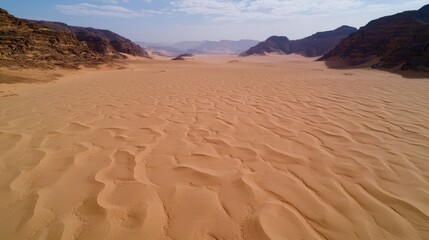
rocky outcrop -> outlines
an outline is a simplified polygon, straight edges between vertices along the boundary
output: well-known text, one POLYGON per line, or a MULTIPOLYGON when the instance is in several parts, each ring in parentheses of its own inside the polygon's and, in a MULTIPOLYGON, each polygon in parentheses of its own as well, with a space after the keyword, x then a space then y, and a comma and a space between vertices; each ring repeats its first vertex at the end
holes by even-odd
POLYGON ((287 37, 283 36, 271 36, 265 41, 260 43, 244 52, 240 54, 241 56, 260 55, 264 55, 268 53, 273 53, 286 54, 291 53, 290 50, 290 44, 291 42, 287 37))
POLYGON ((140 47, 129 40, 110 31, 87 28, 73 27, 60 23, 39 22, 28 20, 20 19, 11 15, 6 11, 0 8, 0 66, 13 67, 11 66, 24 67, 51 68, 59 67, 64 68, 77 68, 81 65, 88 66, 92 66, 113 61, 112 60, 126 58, 120 53, 125 53, 137 56, 143 56, 148 57, 147 53, 140 47))
POLYGON ((142 48, 137 44, 126 38, 119 35, 108 30, 103 30, 91 28, 79 27, 66 25, 66 24, 57 22, 39 21, 33 21, 36 23, 47 28, 63 31, 67 31, 73 33, 79 41, 86 43, 89 48, 96 52, 103 54, 113 54, 124 53, 135 56, 149 57, 148 53, 142 48))
POLYGON ((354 32, 358 29, 351 27, 347 26, 343 26, 331 31, 321 32, 317 33, 305 38, 297 40, 290 40, 286 37, 280 36, 273 36, 242 53, 241 56, 260 55, 264 55, 268 53, 289 54, 296 53, 307 57, 311 57, 320 56, 326 53, 334 48, 340 41, 348 36, 354 32))
POLYGON ((321 60, 327 61, 328 66, 345 66, 370 65, 375 68, 397 70, 412 70, 424 72, 429 72, 429 4, 416 11, 408 11, 385 17, 372 21, 355 33, 340 42, 335 48, 320 59, 321 60))
POLYGON ((7 66, 38 67, 58 67, 75 68, 81 65, 93 65, 105 62, 108 60, 102 56, 95 53, 84 44, 77 40, 75 36, 68 32, 58 31, 42 27, 32 22, 14 17, 4 10, 0 9, 0 66, 7 66))
POLYGON ((187 53, 179 55, 174 58, 170 59, 176 61, 180 60, 184 60, 189 57, 191 57, 194 55, 192 54, 187 53))

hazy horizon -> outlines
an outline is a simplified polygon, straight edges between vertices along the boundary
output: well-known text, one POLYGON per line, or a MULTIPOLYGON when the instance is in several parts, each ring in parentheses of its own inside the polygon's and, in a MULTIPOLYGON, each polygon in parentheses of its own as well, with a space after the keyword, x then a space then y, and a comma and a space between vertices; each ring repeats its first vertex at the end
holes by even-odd
POLYGON ((46 0, 35 2, 26 2, 22 0, 16 0, 12 2, 0 1, 0 7, 17 17, 29 19, 63 22, 70 25, 107 29, 129 38, 134 41, 152 43, 169 44, 184 41, 200 41, 239 40, 246 39, 262 41, 272 35, 282 35, 292 39, 299 39, 320 31, 332 30, 342 25, 347 25, 358 28, 374 19, 404 11, 418 9, 428 2, 420 0, 410 1, 405 3, 397 0, 392 1, 378 0, 374 1, 360 0, 319 0, 315 1, 303 0, 294 1, 284 0, 241 0, 237 1, 215 0, 200 1, 192 0, 167 0, 163 1, 149 0, 84 0, 80 1, 62 0, 58 1, 46 0))

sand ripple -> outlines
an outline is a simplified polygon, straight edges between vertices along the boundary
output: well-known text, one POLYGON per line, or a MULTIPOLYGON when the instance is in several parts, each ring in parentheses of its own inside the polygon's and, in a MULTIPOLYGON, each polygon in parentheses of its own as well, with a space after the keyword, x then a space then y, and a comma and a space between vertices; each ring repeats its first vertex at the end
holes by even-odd
POLYGON ((271 62, 237 62, 232 65, 226 64, 192 62, 175 65, 169 62, 134 64, 129 69, 91 72, 69 76, 56 83, 28 86, 17 90, 18 95, 0 98, 0 239, 375 239, 429 239, 429 81, 406 79, 388 73, 365 70, 341 71, 327 70, 322 64, 301 60, 276 59, 271 62))

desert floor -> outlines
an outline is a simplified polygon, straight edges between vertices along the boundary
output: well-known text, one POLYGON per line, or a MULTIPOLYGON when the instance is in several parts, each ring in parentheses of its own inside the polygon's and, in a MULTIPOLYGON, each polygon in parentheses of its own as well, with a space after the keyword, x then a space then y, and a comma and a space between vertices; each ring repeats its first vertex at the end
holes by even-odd
POLYGON ((322 63, 296 56, 276 56, 244 58, 221 56, 214 57, 198 56, 185 61, 131 59, 125 69, 106 69, 85 71, 69 74, 54 82, 39 84, 0 84, 0 239, 14 240, 31 239, 174 239, 178 240, 263 239, 351 239, 380 240, 429 239, 429 79, 406 79, 398 75, 374 70, 330 70, 322 63))

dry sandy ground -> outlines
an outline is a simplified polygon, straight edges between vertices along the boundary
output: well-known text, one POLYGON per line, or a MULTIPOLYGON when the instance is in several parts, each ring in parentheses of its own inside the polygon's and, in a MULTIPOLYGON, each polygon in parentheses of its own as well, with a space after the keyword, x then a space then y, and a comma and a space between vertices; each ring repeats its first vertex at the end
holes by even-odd
POLYGON ((355 239, 429 239, 429 79, 405 79, 400 76, 373 70, 329 70, 321 63, 295 56, 250 58, 210 57, 203 56, 181 62, 154 60, 132 60, 126 69, 89 71, 70 75, 52 83, 0 86, 0 143, 0 239, 14 240, 31 239, 184 239, 331 239, 346 240, 355 239))

